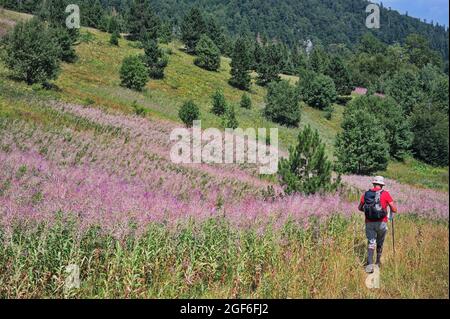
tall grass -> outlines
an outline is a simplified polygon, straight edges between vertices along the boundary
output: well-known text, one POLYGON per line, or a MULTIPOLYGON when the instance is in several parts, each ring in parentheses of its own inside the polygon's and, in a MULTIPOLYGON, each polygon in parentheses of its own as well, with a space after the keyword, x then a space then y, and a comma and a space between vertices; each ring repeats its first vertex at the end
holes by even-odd
POLYGON ((238 230, 222 219, 211 219, 200 223, 192 222, 182 223, 172 229, 157 223, 150 225, 143 236, 137 237, 132 234, 120 241, 104 233, 98 227, 92 227, 81 237, 76 230, 76 223, 61 219, 51 227, 42 224, 31 234, 18 223, 10 235, 0 231, 0 298, 248 298, 448 298, 448 226, 403 218, 399 219, 397 225, 397 255, 394 260, 388 238, 381 278, 381 288, 377 290, 366 289, 363 268, 366 247, 361 218, 344 219, 336 215, 325 224, 318 224, 306 230, 287 222, 283 228, 259 233, 251 228, 238 230), (71 264, 79 265, 81 285, 79 289, 65 290, 66 267, 71 264))

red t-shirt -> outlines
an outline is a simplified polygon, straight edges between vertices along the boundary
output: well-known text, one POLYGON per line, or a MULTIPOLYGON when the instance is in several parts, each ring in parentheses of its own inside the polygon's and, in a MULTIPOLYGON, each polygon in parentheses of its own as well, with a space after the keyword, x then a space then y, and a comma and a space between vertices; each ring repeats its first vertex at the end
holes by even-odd
MULTIPOLYGON (((389 203, 393 202, 393 200, 391 196, 388 191, 383 191, 380 198, 380 203, 383 209, 383 210, 387 211, 389 203)), ((366 223, 369 222, 388 222, 388 216, 385 217, 385 218, 378 220, 370 220, 366 219, 366 223)), ((378 191, 382 188, 378 187, 376 187, 371 190, 373 191, 378 191)), ((362 195, 361 200, 361 205, 364 205, 364 195, 362 195)))

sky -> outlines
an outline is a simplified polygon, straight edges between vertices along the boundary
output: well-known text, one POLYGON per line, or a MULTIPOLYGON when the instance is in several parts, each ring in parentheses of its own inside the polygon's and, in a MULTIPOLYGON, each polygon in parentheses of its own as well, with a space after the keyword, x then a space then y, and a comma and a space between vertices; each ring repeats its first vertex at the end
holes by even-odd
POLYGON ((415 17, 423 19, 427 19, 427 22, 431 22, 431 20, 437 22, 441 25, 449 26, 449 0, 384 0, 380 1, 376 1, 377 2, 382 2, 385 7, 390 7, 402 13, 408 12, 409 15, 415 17))

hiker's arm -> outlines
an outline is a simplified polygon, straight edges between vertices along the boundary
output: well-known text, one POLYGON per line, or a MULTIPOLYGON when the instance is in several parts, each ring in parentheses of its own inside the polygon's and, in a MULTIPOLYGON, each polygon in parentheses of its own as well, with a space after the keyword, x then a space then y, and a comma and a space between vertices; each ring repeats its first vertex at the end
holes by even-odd
POLYGON ((398 211, 396 206, 394 202, 392 201, 387 204, 390 206, 391 210, 393 213, 397 213, 398 211))
POLYGON ((364 212, 364 203, 360 202, 358 207, 359 211, 364 212))

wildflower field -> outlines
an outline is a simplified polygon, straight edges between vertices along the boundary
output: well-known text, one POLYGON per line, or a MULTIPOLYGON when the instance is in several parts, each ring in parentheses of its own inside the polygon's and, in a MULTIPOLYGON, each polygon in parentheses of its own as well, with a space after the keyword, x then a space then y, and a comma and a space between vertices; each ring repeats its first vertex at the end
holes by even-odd
POLYGON ((362 218, 356 211, 356 204, 361 191, 369 185, 370 177, 344 176, 345 188, 333 195, 307 197, 299 195, 283 197, 278 185, 260 179, 252 167, 206 165, 182 166, 171 164, 169 156, 170 144, 167 137, 174 124, 167 122, 110 112, 95 108, 51 101, 35 102, 40 112, 52 117, 52 125, 46 125, 32 120, 3 116, 0 122, 0 204, 1 210, 0 297, 113 297, 142 298, 165 297, 318 297, 446 297, 448 290, 448 196, 443 192, 415 188, 389 180, 389 186, 403 212, 397 221, 398 255, 394 259, 388 246, 382 288, 374 292, 365 288, 362 268, 365 255, 365 243, 362 218), (81 287, 70 291, 64 291, 65 267, 70 264, 80 265, 81 287))
MULTIPOLYGON (((191 57, 177 50, 175 44, 169 45, 173 51, 165 80, 151 82, 144 93, 133 93, 118 86, 117 67, 124 55, 137 50, 121 39, 121 48, 109 48, 106 34, 91 30, 92 39, 77 46, 80 61, 64 67, 55 92, 14 82, 0 63, 0 298, 449 298, 449 229, 448 168, 434 172, 427 183, 408 184, 406 164, 394 163, 387 185, 401 211, 396 220, 396 256, 392 249, 392 236, 388 235, 381 274, 381 289, 370 290, 365 285, 364 265, 367 245, 364 233, 364 218, 357 210, 359 197, 370 185, 371 178, 366 176, 343 176, 343 187, 333 194, 306 196, 301 195, 285 196, 275 178, 262 178, 255 167, 248 165, 173 164, 170 159, 170 131, 182 125, 174 120, 178 105, 187 97, 198 100, 205 115, 204 122, 207 127, 217 124, 208 112, 210 95, 216 86, 225 85, 230 62, 224 61, 224 69, 212 75, 191 65, 191 57), (80 270, 80 288, 65 289, 68 265, 77 265, 80 270), (150 111, 147 117, 133 116, 131 104, 135 101, 150 111)), ((334 121, 327 122, 320 111, 305 107, 302 124, 313 124, 330 148, 338 131, 343 109, 338 107, 334 121)), ((265 95, 261 87, 251 91, 256 110, 239 110, 244 127, 266 127, 259 112, 265 95)), ((280 131, 282 147, 295 139, 298 130, 283 127, 280 131)), ((225 94, 232 102, 240 99, 235 90, 227 87, 225 94)))

